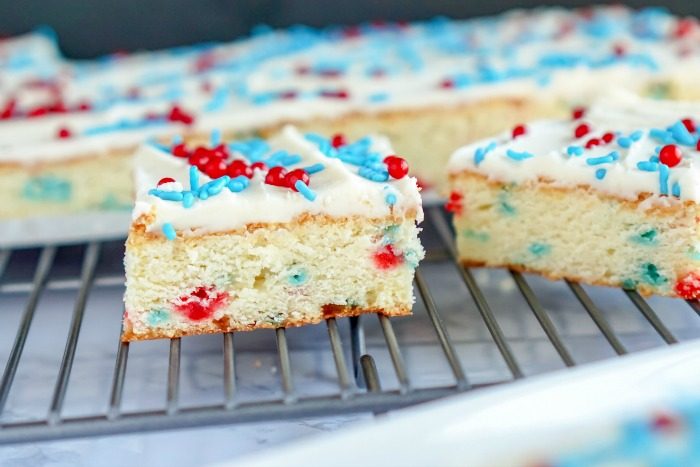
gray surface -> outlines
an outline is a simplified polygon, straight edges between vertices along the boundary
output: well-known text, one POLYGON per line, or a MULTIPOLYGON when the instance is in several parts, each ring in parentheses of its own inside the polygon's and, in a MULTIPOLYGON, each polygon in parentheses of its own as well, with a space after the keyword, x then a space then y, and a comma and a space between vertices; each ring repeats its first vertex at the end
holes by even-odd
MULTIPOLYGON (((477 2, 446 0, 419 1, 385 0, 381 1, 365 0, 346 1, 326 0, 154 0, 147 2, 135 0, 70 0, 58 1, 30 0, 14 1, 6 0, 0 3, 0 33, 8 35, 24 32, 40 24, 48 24, 57 30, 62 48, 69 56, 85 58, 120 50, 150 49, 215 40, 228 40, 248 33, 254 25, 263 24, 283 27, 298 23, 319 26, 331 24, 349 24, 380 19, 391 20, 419 20, 441 15, 458 18, 497 13, 512 8, 542 5, 540 0, 503 0, 492 2, 477 2)), ((636 7, 647 5, 663 5, 680 14, 700 15, 700 3, 680 0, 661 2, 636 0, 623 3, 636 7)), ((592 3, 585 0, 555 2, 567 6, 583 6, 592 3)))

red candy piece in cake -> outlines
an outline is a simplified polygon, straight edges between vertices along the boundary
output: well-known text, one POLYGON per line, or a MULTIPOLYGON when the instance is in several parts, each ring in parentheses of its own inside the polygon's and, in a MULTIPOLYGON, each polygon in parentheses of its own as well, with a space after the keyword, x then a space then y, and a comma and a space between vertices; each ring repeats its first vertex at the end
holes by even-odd
POLYGON ((393 155, 384 158, 384 162, 387 166, 387 170, 392 178, 396 179, 400 179, 404 177, 408 174, 409 168, 408 164, 406 160, 400 157, 393 155))
POLYGON ((229 296, 227 292, 218 291, 212 286, 200 286, 193 290, 190 294, 179 297, 174 304, 174 309, 179 313, 194 321, 200 321, 211 317, 215 311, 225 305, 228 301, 229 296))
POLYGON ((677 281, 674 287, 674 291, 682 298, 688 300, 692 300, 700 298, 700 272, 690 272, 677 281))
POLYGON ((393 249, 392 244, 384 246, 374 253, 373 258, 374 263, 377 268, 384 270, 393 268, 398 266, 403 263, 403 256, 396 254, 393 249))
POLYGON ((512 133, 512 138, 514 139, 526 133, 526 127, 523 125, 518 125, 513 128, 512 133))
POLYGON ((581 123, 575 128, 574 133, 576 138, 580 138, 584 136, 590 132, 590 128, 588 124, 584 123, 581 123))
POLYGON ((682 153, 679 147, 673 144, 669 144, 662 148, 659 154, 659 161, 669 167, 673 167, 677 165, 681 162, 682 158, 682 153))
POLYGON ((301 169, 296 169, 287 173, 284 179, 284 185, 295 191, 298 191, 295 185, 297 181, 301 181, 308 186, 310 179, 308 174, 305 170, 301 169))
POLYGON ((190 114, 186 112, 177 105, 173 105, 167 117, 168 120, 174 122, 180 122, 186 125, 191 125, 194 121, 194 117, 190 114))
POLYGON ((72 135, 71 131, 67 128, 66 127, 62 127, 58 130, 57 135, 57 137, 61 139, 66 139, 71 137, 72 135))
POLYGON ((452 191, 448 201, 445 205, 445 209, 450 212, 456 215, 461 215, 463 210, 463 195, 456 191, 452 191))
POLYGON ((267 174, 265 179, 265 183, 272 185, 279 186, 285 186, 285 179, 287 172, 285 168, 281 166, 275 166, 270 169, 267 174))
POLYGON ((342 134, 338 133, 333 136, 331 140, 331 143, 334 148, 339 148, 337 147, 345 146, 347 143, 345 136, 342 134))
POLYGON ((582 118, 585 114, 586 109, 582 107, 578 107, 573 109, 572 114, 572 118, 575 120, 582 118))

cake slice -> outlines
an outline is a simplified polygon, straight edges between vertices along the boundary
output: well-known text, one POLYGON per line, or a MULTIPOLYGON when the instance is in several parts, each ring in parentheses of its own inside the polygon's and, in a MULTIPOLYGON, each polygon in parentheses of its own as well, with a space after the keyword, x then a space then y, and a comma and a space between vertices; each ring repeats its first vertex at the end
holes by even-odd
POLYGON ((552 279, 568 279, 596 285, 619 286, 644 293, 695 299, 700 297, 700 231, 699 227, 700 173, 696 119, 688 118, 689 105, 658 104, 648 100, 637 99, 622 106, 599 104, 586 116, 583 110, 576 111, 570 121, 541 121, 519 126, 497 137, 464 147, 454 153, 449 164, 451 195, 446 207, 453 212, 460 261, 467 266, 500 266, 522 271, 539 273, 552 279))
POLYGON ((424 252, 419 241, 417 224, 422 220, 421 200, 415 178, 407 176, 408 166, 402 158, 393 155, 387 140, 370 136, 348 144, 339 137, 331 140, 288 127, 272 140, 250 139, 221 145, 215 134, 210 145, 189 147, 181 143, 168 147, 151 144, 142 147, 136 157, 137 199, 125 252, 126 284, 123 337, 125 341, 313 324, 327 318, 374 312, 394 316, 410 314, 413 302, 412 283, 415 269, 424 252))

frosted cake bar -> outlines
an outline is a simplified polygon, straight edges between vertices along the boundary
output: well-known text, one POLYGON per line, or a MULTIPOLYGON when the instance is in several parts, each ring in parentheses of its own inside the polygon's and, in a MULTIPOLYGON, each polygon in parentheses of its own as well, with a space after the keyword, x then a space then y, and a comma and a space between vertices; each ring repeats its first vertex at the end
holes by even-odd
POLYGON ((272 140, 251 139, 222 144, 216 132, 211 143, 195 146, 177 142, 171 146, 144 145, 135 157, 138 194, 126 248, 126 285, 123 340, 134 340, 312 324, 327 318, 375 312, 393 316, 410 314, 413 302, 412 283, 415 268, 424 254, 417 236, 423 211, 415 178, 409 177, 406 161, 394 155, 385 138, 367 137, 351 142, 338 137, 331 140, 316 134, 304 134, 289 126, 272 140))

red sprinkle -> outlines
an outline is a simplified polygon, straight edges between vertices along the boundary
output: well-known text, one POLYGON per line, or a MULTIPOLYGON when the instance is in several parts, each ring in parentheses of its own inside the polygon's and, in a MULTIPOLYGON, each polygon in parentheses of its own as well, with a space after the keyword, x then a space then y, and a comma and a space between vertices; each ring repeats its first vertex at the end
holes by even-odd
POLYGON ((673 34, 675 38, 681 38, 686 36, 690 34, 695 27, 695 20, 688 18, 678 19, 675 30, 673 34))
POLYGON ((164 177, 158 181, 157 186, 160 186, 167 183, 175 182, 175 179, 174 179, 170 177, 164 177))
POLYGON ((347 143, 346 139, 344 135, 340 133, 333 135, 332 140, 331 138, 331 143, 334 148, 339 148, 337 147, 345 146, 347 143))
POLYGON ((445 205, 445 209, 450 212, 456 215, 461 215, 463 211, 463 195, 456 191, 452 191, 448 201, 445 205))
POLYGON ((678 279, 674 287, 674 290, 679 297, 688 300, 695 300, 700 298, 700 272, 691 272, 679 279, 678 279))
POLYGON ((662 148, 659 154, 659 161, 669 167, 674 167, 680 163, 682 159, 682 154, 681 149, 677 146, 673 144, 669 144, 662 148))
POLYGON ((601 144, 601 140, 597 138, 591 138, 591 139, 587 141, 586 146, 585 144, 586 149, 589 149, 595 146, 597 146, 601 144))
POLYGON ((190 165, 197 166, 200 170, 204 171, 206 166, 213 157, 212 151, 202 146, 195 148, 194 153, 190 155, 188 161, 190 165))
POLYGON ((387 170, 392 178, 396 179, 400 179, 406 176, 409 170, 409 166, 406 160, 402 158, 395 155, 391 155, 384 158, 383 162, 387 165, 387 170))
POLYGON ((602 135, 602 140, 606 143, 610 143, 614 138, 614 134, 610 132, 606 132, 606 133, 602 135))
POLYGON ((17 103, 16 99, 11 99, 6 102, 6 103, 4 107, 0 112, 0 119, 8 119, 12 117, 14 113, 16 107, 16 103, 17 103))
POLYGON ((204 171, 210 178, 215 179, 227 174, 227 166, 225 162, 221 159, 217 158, 211 158, 204 168, 204 171))
POLYGON ((252 178, 253 174, 253 167, 248 165, 245 161, 238 159, 231 161, 226 170, 226 174, 233 178, 237 177, 242 175, 248 178, 252 178))
POLYGON ((346 99, 349 97, 349 93, 345 90, 339 90, 335 91, 323 91, 320 93, 321 97, 329 98, 342 99, 346 99))
POLYGON ((688 131, 692 133, 696 131, 696 126, 694 121, 690 118, 684 118, 686 119, 682 119, 682 122, 685 127, 688 131))
POLYGON ((450 79, 445 79, 440 82, 439 87, 445 89, 450 89, 454 88, 454 81, 450 79))
POLYGON ((173 105, 167 117, 169 121, 180 122, 186 125, 191 125, 194 121, 194 117, 182 109, 177 105, 173 105))
POLYGON ((403 263, 403 256, 395 253, 391 245, 386 245, 376 251, 373 255, 373 259, 375 266, 379 269, 385 270, 394 268, 398 266, 403 263))
POLYGON ((575 120, 582 118, 585 115, 586 109, 582 107, 578 107, 573 109, 572 114, 572 118, 575 120))
POLYGON ((619 57, 623 57, 626 53, 626 48, 621 44, 615 44, 613 47, 613 52, 615 56, 619 57))
POLYGON ((218 291, 212 286, 200 286, 193 290, 190 294, 179 297, 174 304, 174 309, 191 320, 196 321, 200 321, 211 317, 215 311, 223 306, 228 302, 229 296, 227 292, 223 291, 218 291))
POLYGON ((310 179, 308 174, 305 170, 301 169, 296 169, 287 173, 284 179, 284 184, 288 187, 294 191, 298 191, 295 185, 297 181, 301 181, 308 186, 310 179))
POLYGON ((512 138, 514 139, 526 133, 526 127, 523 125, 516 125, 512 130, 512 138))
POLYGON ((187 148, 185 144, 186 143, 180 143, 172 147, 171 151, 174 156, 179 157, 189 157, 191 153, 190 152, 187 148))
POLYGON ((590 132, 590 128, 588 124, 584 123, 580 123, 575 129, 574 133, 576 138, 580 138, 584 136, 590 132))
POLYGON ((275 166, 270 169, 267 174, 265 178, 265 183, 276 186, 285 186, 285 177, 287 173, 286 169, 281 166, 275 166))
POLYGON ((71 131, 67 128, 66 127, 62 127, 58 130, 57 135, 57 137, 61 139, 66 139, 71 137, 72 135, 71 131))

